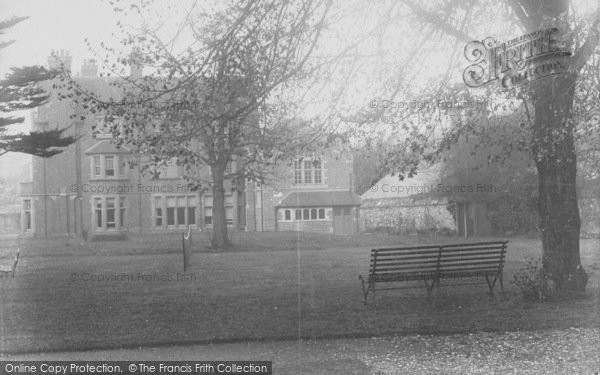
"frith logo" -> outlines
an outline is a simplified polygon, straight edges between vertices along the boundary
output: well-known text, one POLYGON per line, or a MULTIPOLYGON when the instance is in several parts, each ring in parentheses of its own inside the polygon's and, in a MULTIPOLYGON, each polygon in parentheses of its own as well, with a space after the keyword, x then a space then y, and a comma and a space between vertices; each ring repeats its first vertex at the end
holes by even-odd
POLYGON ((498 43, 494 38, 489 37, 481 41, 472 41, 465 46, 464 54, 466 59, 473 64, 464 69, 463 78, 466 85, 470 87, 478 87, 497 80, 503 89, 509 89, 521 86, 534 80, 563 73, 568 69, 567 57, 572 53, 565 50, 561 44, 557 27, 537 31, 503 43, 498 43))

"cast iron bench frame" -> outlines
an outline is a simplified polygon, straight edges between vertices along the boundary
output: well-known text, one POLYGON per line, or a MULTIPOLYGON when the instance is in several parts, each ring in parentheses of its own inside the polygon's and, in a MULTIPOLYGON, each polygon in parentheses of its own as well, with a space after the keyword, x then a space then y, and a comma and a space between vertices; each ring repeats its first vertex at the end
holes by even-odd
MULTIPOLYGON (((482 278, 486 280, 491 296, 497 280, 503 293, 503 270, 508 241, 493 241, 486 242, 428 245, 372 249, 370 255, 370 264, 369 273, 359 275, 362 287, 365 306, 369 292, 373 292, 373 299, 376 290, 408 289, 412 287, 394 287, 376 288, 376 284, 409 281, 423 281, 427 290, 427 293, 430 297, 434 286, 441 286, 440 280, 447 279, 482 278)), ((476 282, 469 282, 450 285, 462 285, 481 284, 476 282)))
POLYGON ((16 269, 19 259, 20 250, 18 247, 12 267, 10 266, 0 265, 0 273, 5 274, 13 273, 12 274, 12 278, 14 278, 15 273, 16 269))

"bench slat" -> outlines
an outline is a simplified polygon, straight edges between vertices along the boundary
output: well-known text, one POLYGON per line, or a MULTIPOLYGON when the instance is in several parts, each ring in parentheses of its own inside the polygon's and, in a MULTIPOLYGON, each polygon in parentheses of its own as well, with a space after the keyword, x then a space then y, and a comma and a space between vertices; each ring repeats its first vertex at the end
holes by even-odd
POLYGON ((498 262, 472 262, 465 265, 458 264, 445 267, 437 267, 437 265, 425 265, 417 267, 405 267, 383 268, 377 270, 377 272, 371 274, 376 274, 388 272, 393 273, 401 273, 405 271, 430 270, 441 272, 450 272, 460 270, 469 270, 480 267, 479 268, 483 267, 487 269, 493 269, 498 270, 498 262))
MULTIPOLYGON (((431 255, 439 253, 439 248, 423 251, 410 251, 388 252, 383 253, 377 252, 372 253, 372 256, 376 256, 378 258, 385 258, 406 256, 413 255, 431 255)), ((462 249, 454 248, 456 249, 442 249, 442 253, 450 254, 471 253, 477 253, 502 252, 504 248, 500 247, 494 247, 492 248, 484 248, 462 249)))
POLYGON ((459 244, 454 244, 432 245, 406 246, 400 247, 377 248, 370 251, 375 251, 379 252, 399 250, 409 250, 432 249, 438 249, 441 247, 447 249, 459 247, 460 248, 469 248, 475 246, 489 247, 492 246, 500 247, 503 245, 505 246, 509 241, 495 241, 493 242, 482 242, 459 244))
MULTIPOLYGON (((389 258, 383 258, 371 259, 371 264, 377 263, 378 264, 405 264, 425 262, 432 260, 436 262, 438 261, 439 254, 434 254, 436 255, 403 257, 389 258)), ((460 260, 477 259, 495 259, 499 260, 502 256, 501 252, 494 253, 468 254, 444 254, 442 251, 440 262, 460 260)))

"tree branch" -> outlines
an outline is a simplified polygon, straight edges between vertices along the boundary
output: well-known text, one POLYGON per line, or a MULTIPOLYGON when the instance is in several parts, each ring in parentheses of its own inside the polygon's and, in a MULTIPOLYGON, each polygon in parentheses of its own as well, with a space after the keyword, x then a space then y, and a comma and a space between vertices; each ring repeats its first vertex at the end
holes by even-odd
POLYGON ((590 32, 585 42, 574 54, 571 66, 572 70, 579 71, 583 67, 594 51, 598 45, 600 41, 600 9, 597 9, 592 16, 593 20, 592 24, 590 28, 590 32))
POLYGON ((445 32, 449 35, 454 37, 466 43, 476 40, 476 38, 472 37, 466 33, 462 31, 457 29, 445 21, 437 15, 418 6, 409 0, 399 0, 403 3, 409 7, 413 11, 415 15, 430 23, 435 27, 445 32))

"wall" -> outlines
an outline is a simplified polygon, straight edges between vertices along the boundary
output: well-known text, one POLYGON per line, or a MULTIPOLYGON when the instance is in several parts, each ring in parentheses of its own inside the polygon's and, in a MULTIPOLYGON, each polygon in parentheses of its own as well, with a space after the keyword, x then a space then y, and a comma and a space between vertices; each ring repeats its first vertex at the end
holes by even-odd
POLYGON ((381 199, 379 200, 363 200, 359 214, 359 220, 360 230, 368 232, 381 230, 396 233, 405 233, 410 234, 416 231, 455 232, 456 228, 451 212, 447 208, 446 202, 424 201, 414 203, 408 199, 381 199))

